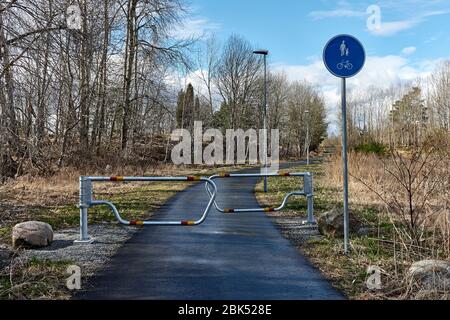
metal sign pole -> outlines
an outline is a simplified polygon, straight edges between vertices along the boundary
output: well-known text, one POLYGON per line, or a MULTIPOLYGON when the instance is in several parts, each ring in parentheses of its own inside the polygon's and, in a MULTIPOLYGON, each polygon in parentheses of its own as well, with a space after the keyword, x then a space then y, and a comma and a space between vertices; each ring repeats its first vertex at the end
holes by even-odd
POLYGON ((309 154, 310 150, 310 134, 309 129, 310 115, 311 110, 307 110, 307 124, 306 143, 307 151, 306 149, 307 157, 307 164, 309 167, 310 163, 310 158, 309 154))
MULTIPOLYGON (((264 129, 264 161, 264 172, 267 176, 267 158, 268 158, 267 153, 267 145, 268 141, 267 130, 267 55, 264 55, 264 129)), ((267 181, 267 177, 266 175, 264 178, 264 192, 267 193, 268 191, 267 181)))
POLYGON ((341 81, 342 115, 342 150, 343 168, 344 196, 344 250, 346 254, 348 253, 349 237, 349 223, 348 200, 348 168, 347 145, 347 123, 346 100, 346 78, 342 78, 341 81))
POLYGON ((346 94, 346 79, 354 76, 361 71, 365 63, 366 56, 364 48, 360 41, 351 35, 342 34, 334 37, 327 43, 324 49, 323 54, 324 63, 329 72, 335 76, 341 78, 342 118, 342 148, 343 170, 343 185, 344 223, 344 249, 346 255, 349 251, 349 219, 348 186, 348 180, 347 129, 346 94))

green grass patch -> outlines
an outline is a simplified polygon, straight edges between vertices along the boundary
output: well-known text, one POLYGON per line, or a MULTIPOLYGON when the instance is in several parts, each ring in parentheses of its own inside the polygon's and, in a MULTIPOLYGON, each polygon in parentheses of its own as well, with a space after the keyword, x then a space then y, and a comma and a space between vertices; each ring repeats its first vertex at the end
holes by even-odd
POLYGON ((32 258, 22 266, 13 268, 12 274, 0 274, 0 299, 4 300, 9 299, 66 299, 70 298, 70 293, 66 286, 66 280, 69 275, 66 272, 67 267, 74 263, 71 261, 61 261, 41 260, 36 258, 32 258))
MULTIPOLYGON (((189 186, 189 183, 178 183, 157 182, 148 184, 118 184, 96 189, 94 185, 94 199, 107 200, 114 203, 123 217, 130 220, 137 219, 150 219, 153 212, 162 206, 167 200, 178 192, 189 186)), ((79 225, 79 210, 76 202, 60 205, 50 206, 30 207, 27 211, 27 216, 20 218, 24 221, 29 220, 36 220, 49 223, 55 231, 66 228, 75 227, 79 225)), ((116 222, 115 217, 109 208, 105 206, 93 207, 89 209, 89 223, 116 222)), ((6 224, 0 226, 0 241, 5 243, 10 242, 13 224, 21 221, 10 221, 6 224)))
POLYGON ((2 226, 4 227, 0 227, 0 242, 7 243, 5 242, 11 241, 12 230, 12 226, 2 226))
POLYGON ((301 249, 315 265, 317 265, 334 286, 345 293, 351 299, 358 299, 375 298, 374 293, 368 290, 366 284, 367 275, 366 271, 369 266, 374 265, 379 266, 383 269, 392 269, 393 252, 384 246, 380 245, 380 242, 374 239, 363 237, 351 237, 352 249, 348 255, 343 254, 342 240, 329 237, 323 237, 322 239, 310 241, 304 245, 301 249))
MULTIPOLYGON (((111 201, 115 204, 118 210, 125 219, 132 220, 143 220, 150 219, 153 213, 163 205, 170 197, 174 196, 177 192, 182 190, 190 184, 184 183, 160 183, 156 184, 144 185, 132 188, 124 192, 116 193, 109 193, 98 194, 95 196, 99 199, 111 201)), ((90 223, 109 221, 110 222, 115 221, 115 217, 109 208, 104 206, 100 206, 98 207, 94 207, 89 210, 90 223)))
POLYGON ((352 149, 356 152, 365 153, 369 154, 370 153, 376 154, 381 156, 382 155, 386 154, 387 148, 384 144, 379 143, 375 142, 371 142, 373 143, 362 144, 355 147, 352 149))

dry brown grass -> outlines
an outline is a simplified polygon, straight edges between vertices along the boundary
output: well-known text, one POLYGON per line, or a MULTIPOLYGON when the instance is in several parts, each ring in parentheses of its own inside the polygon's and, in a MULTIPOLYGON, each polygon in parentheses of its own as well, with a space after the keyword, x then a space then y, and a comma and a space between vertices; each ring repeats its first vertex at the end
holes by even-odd
MULTIPOLYGON (((450 162, 443 149, 436 149, 425 161, 410 165, 414 155, 409 151, 399 152, 396 159, 400 166, 400 170, 395 171, 394 157, 388 156, 381 158, 373 154, 349 153, 349 176, 350 208, 369 206, 378 209, 376 214, 379 221, 385 220, 381 233, 371 239, 351 238, 352 255, 344 258, 337 258, 338 250, 330 250, 330 245, 319 244, 310 246, 307 250, 313 260, 333 275, 340 263, 347 266, 344 270, 357 270, 368 266, 369 260, 383 269, 384 289, 379 292, 371 292, 364 289, 364 282, 356 291, 354 286, 345 285, 345 277, 351 277, 350 273, 338 279, 351 297, 362 299, 370 298, 395 299, 425 298, 434 299, 449 298, 448 291, 424 289, 409 282, 407 271, 412 262, 428 259, 448 260, 450 256, 450 183, 450 162), (409 216, 405 219, 402 210, 408 213, 409 200, 401 179, 409 180, 407 176, 402 176, 404 167, 411 167, 413 174, 418 174, 417 182, 411 184, 418 189, 412 194, 412 199, 416 225, 413 231, 409 225, 409 216), (336 259, 341 262, 329 267, 319 261, 336 259), (400 163, 399 156, 405 163, 400 163), (420 171, 422 164, 424 169, 420 171)), ((320 186, 334 187, 340 190, 342 185, 342 158, 335 154, 324 167, 324 173, 317 181, 320 186)), ((333 197, 342 198, 341 192, 336 192, 333 197)))
MULTIPOLYGON (((433 192, 426 202, 426 211, 419 244, 409 239, 407 230, 397 212, 392 212, 386 202, 370 189, 368 185, 386 195, 399 195, 401 191, 393 177, 386 173, 384 165, 391 165, 388 157, 380 158, 375 154, 349 153, 349 168, 351 176, 349 180, 350 208, 371 230, 369 236, 351 235, 350 243, 351 253, 344 256, 342 239, 327 237, 311 240, 298 247, 333 283, 337 287, 343 291, 352 299, 446 299, 450 297, 448 290, 436 288, 423 288, 408 277, 408 270, 413 262, 428 259, 449 259, 448 247, 450 238, 449 218, 449 192, 448 185, 443 184, 438 192, 433 192), (370 291, 366 285, 368 266, 379 266, 382 271, 382 290, 370 291), (433 212, 432 216, 426 213, 433 212)), ((332 155, 321 165, 307 168, 305 166, 291 169, 290 171, 314 171, 315 216, 333 207, 342 205, 342 158, 338 155, 332 155)), ((269 179, 269 194, 257 193, 260 203, 271 205, 278 203, 284 194, 292 189, 296 181, 269 179)), ((432 171, 426 171, 426 174, 439 174, 439 178, 432 175, 430 181, 450 181, 448 158, 432 171)), ((293 199, 288 209, 279 214, 291 216, 305 215, 306 206, 301 200, 293 199)), ((403 156, 409 156, 406 151, 403 156)), ((418 194, 419 199, 424 198, 418 194)))
POLYGON ((67 275, 66 270, 67 266, 71 264, 69 261, 62 261, 56 262, 34 259, 23 261, 17 258, 7 269, 0 273, 0 299, 21 300, 39 299, 40 300, 56 300, 54 299, 65 300, 70 299, 71 293, 65 286, 67 275))
MULTIPOLYGON (((129 166, 114 170, 87 171, 66 168, 49 177, 42 177, 34 175, 23 176, 0 185, 0 246, 11 243, 11 231, 14 224, 29 220, 38 220, 50 223, 55 230, 78 226, 79 222, 79 213, 76 205, 78 201, 79 176, 83 175, 102 176, 112 176, 116 175, 131 176, 185 176, 189 175, 208 176, 218 172, 237 170, 243 166, 225 167, 197 167, 166 165, 160 165, 144 168, 129 166)), ((0 270, 0 299, 68 299, 71 294, 64 286, 66 276, 65 269, 69 262, 61 261, 57 262, 33 260, 31 261, 15 261, 14 266, 10 266, 8 270, 0 270)), ((154 183, 103 183, 94 185, 94 197, 112 200, 127 219, 149 219, 154 211, 164 204, 168 198, 192 184, 184 183, 152 182, 154 183)), ((99 207, 90 209, 89 223, 111 222, 115 219, 108 208, 99 207)))
MULTIPOLYGON (((196 175, 210 175, 214 170, 209 167, 199 167, 177 166, 169 164, 154 166, 141 171, 135 167, 124 167, 119 170, 113 172, 105 170, 101 171, 87 172, 69 168, 62 169, 56 174, 50 177, 30 176, 22 176, 14 180, 11 180, 0 186, 0 198, 2 202, 20 204, 25 206, 31 205, 64 204, 78 200, 79 177, 83 175, 100 176, 112 176, 116 175, 137 176, 173 176, 196 175)), ((98 185, 97 190, 103 190, 110 189, 112 184, 106 185, 98 185)), ((114 188, 121 192, 121 187, 115 184, 114 188)), ((235 167, 231 167, 227 170, 235 169, 235 167)))
MULTIPOLYGON (((79 176, 85 175, 98 176, 112 176, 116 175, 131 176, 180 176, 195 175, 208 176, 221 171, 239 170, 242 166, 225 167, 177 166, 171 164, 148 166, 145 170, 140 167, 132 166, 123 166, 113 171, 109 169, 88 172, 71 168, 63 168, 56 174, 46 177, 32 175, 22 176, 14 180, 10 180, 0 186, 0 242, 6 243, 10 242, 11 230, 14 224, 29 220, 40 220, 50 223, 56 231, 61 228, 77 226, 78 222, 78 211, 76 207, 79 195, 79 176)), ((171 196, 189 186, 189 183, 176 183, 154 182, 149 184, 137 183, 115 183, 95 184, 94 189, 94 195, 101 195, 115 201, 119 209, 125 209, 137 219, 147 218, 171 196)), ((94 222, 110 221, 112 216, 107 210, 95 210, 91 216, 95 218, 94 222)))
MULTIPOLYGON (((350 203, 357 204, 383 205, 382 201, 371 191, 357 180, 352 178, 351 176, 360 177, 375 185, 380 185, 382 182, 383 172, 383 168, 377 155, 371 154, 362 154, 353 152, 349 152, 349 171, 350 175, 349 182, 349 199, 350 203)), ((324 167, 323 174, 317 181, 320 185, 341 189, 343 184, 343 172, 342 157, 339 155, 335 155, 329 159, 324 167)), ((337 195, 341 201, 341 195, 337 195)))

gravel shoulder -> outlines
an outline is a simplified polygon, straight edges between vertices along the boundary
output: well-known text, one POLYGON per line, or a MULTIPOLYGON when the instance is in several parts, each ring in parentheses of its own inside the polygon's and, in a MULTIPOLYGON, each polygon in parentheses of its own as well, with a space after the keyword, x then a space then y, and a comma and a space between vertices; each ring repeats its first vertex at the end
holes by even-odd
POLYGON ((320 234, 317 225, 308 225, 303 222, 307 221, 295 216, 289 217, 283 217, 279 215, 270 215, 271 219, 279 229, 283 236, 289 240, 292 244, 296 246, 300 246, 311 240, 316 240, 324 237, 320 234))
POLYGON ((54 233, 54 241, 51 246, 41 249, 21 251, 18 257, 20 259, 34 259, 55 261, 69 261, 81 268, 83 277, 90 277, 107 264, 109 260, 125 242, 133 236, 138 231, 138 227, 127 227, 114 224, 102 224, 89 226, 89 233, 94 239, 94 243, 87 245, 74 243, 79 237, 79 228, 73 228, 62 230, 54 233))
POLYGON ((69 266, 75 265, 81 268, 81 287, 90 281, 88 280, 103 268, 107 266, 112 256, 116 254, 117 250, 138 231, 139 227, 126 227, 112 223, 103 223, 89 226, 89 232, 95 241, 88 246, 81 244, 73 244, 79 237, 79 228, 69 228, 54 232, 54 241, 50 246, 41 249, 19 250, 13 250, 8 246, 0 245, 0 299, 70 299, 75 292, 69 290, 66 286, 67 278, 71 275, 66 271, 69 266))

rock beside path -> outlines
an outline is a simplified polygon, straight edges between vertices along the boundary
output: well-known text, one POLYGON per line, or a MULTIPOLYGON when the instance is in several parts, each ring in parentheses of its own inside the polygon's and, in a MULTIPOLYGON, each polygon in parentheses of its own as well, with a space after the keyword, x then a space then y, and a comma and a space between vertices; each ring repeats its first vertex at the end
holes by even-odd
POLYGON ((421 286, 430 287, 438 289, 445 289, 450 287, 450 261, 436 260, 422 260, 412 264, 408 271, 408 275, 410 276, 410 279, 421 286))
MULTIPOLYGON (((344 218, 343 209, 334 208, 327 212, 321 214, 317 217, 317 221, 319 229, 319 232, 323 235, 331 236, 339 238, 342 238, 344 234, 344 218)), ((349 214, 349 221, 350 233, 361 235, 367 235, 369 231, 355 215, 350 211, 349 214)))
POLYGON ((29 221, 21 223, 15 225, 12 232, 12 243, 14 248, 39 248, 49 246, 53 241, 53 231, 52 227, 48 224, 43 222, 35 221, 29 221))

